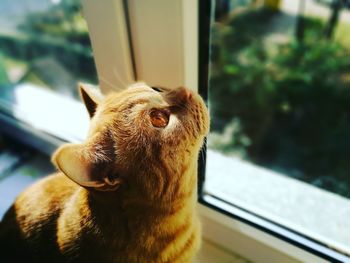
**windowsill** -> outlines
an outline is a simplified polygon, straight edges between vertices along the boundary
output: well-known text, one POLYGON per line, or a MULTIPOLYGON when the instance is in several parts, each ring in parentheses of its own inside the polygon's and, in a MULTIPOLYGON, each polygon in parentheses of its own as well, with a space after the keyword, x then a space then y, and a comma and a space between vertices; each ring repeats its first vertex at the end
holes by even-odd
POLYGON ((3 118, 11 118, 15 120, 19 120, 21 124, 27 125, 29 129, 35 130, 43 133, 55 138, 59 141, 66 142, 77 142, 83 140, 88 129, 89 123, 89 118, 84 105, 80 102, 46 89, 28 83, 17 85, 13 87, 2 87, 3 92, 0 95, 0 112, 3 118))
POLYGON ((207 168, 206 187, 205 191, 209 194, 253 213, 301 234, 344 253, 350 254, 350 220, 350 200, 337 195, 312 186, 305 183, 257 166, 237 158, 228 157, 212 150, 208 150, 207 155, 207 168))
POLYGON ((64 142, 77 142, 82 141, 87 133, 89 125, 89 117, 84 106, 81 102, 52 91, 27 83, 17 85, 13 87, 2 87, 3 91, 0 96, 0 122, 6 124, 1 127, 4 131, 9 124, 10 127, 4 132, 11 133, 11 129, 16 128, 25 131, 26 135, 22 138, 18 138, 25 140, 27 136, 46 141, 50 144, 49 150, 38 149, 50 154, 52 150, 64 142))

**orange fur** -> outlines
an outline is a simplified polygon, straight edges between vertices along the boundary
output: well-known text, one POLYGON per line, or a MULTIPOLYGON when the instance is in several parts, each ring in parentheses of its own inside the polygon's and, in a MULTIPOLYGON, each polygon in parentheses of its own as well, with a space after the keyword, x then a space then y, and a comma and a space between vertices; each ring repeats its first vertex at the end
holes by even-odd
POLYGON ((86 87, 81 90, 82 97, 92 118, 89 135, 86 141, 80 144, 67 144, 58 149, 52 159, 61 172, 50 176, 33 185, 21 194, 6 215, 0 226, 0 247, 7 256, 11 256, 11 262, 87 262, 143 263, 191 262, 199 248, 201 227, 196 213, 197 193, 197 163, 199 150, 208 131, 209 121, 207 110, 200 96, 184 88, 155 90, 144 84, 138 84, 118 93, 111 93, 103 99, 96 97, 86 87), (164 114, 170 113, 169 120, 165 115, 161 115, 161 126, 158 120, 152 123, 150 112, 155 109, 164 110, 164 114))

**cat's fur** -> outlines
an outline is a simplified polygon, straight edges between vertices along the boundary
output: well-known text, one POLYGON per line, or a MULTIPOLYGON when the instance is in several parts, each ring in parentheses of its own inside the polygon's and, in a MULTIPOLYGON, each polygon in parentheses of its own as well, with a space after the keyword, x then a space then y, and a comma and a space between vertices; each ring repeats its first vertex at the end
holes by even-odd
POLYGON ((197 190, 197 166, 198 154, 209 126, 209 118, 205 105, 199 95, 184 88, 155 90, 145 84, 138 84, 118 93, 110 93, 105 99, 97 98, 89 88, 81 86, 81 94, 91 117, 91 125, 87 140, 80 144, 67 144, 58 149, 53 157, 53 161, 60 171, 31 186, 20 195, 5 216, 0 226, 0 262, 11 262, 90 262, 139 263, 192 262, 194 256, 199 248, 201 227, 196 212, 197 190), (154 127, 150 118, 150 112, 155 109, 165 110, 170 114, 169 123, 164 127, 154 127))

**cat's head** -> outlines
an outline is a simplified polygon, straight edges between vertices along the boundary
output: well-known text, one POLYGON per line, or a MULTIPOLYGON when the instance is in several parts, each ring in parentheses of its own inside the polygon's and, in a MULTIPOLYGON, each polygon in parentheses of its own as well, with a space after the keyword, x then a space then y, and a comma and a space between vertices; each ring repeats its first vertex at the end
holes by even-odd
POLYGON ((111 191, 116 189, 127 180, 157 183, 155 178, 144 178, 153 174, 162 174, 166 176, 180 176, 190 164, 197 161, 198 153, 209 128, 209 118, 205 104, 198 94, 183 87, 172 89, 151 87, 143 83, 137 83, 120 92, 112 92, 104 98, 97 96, 93 90, 86 86, 80 85, 81 96, 91 117, 90 131, 87 140, 80 144, 67 144, 58 149, 53 157, 53 161, 61 171, 74 181, 84 187, 105 191, 111 191), (141 174, 142 179, 134 178, 141 174))

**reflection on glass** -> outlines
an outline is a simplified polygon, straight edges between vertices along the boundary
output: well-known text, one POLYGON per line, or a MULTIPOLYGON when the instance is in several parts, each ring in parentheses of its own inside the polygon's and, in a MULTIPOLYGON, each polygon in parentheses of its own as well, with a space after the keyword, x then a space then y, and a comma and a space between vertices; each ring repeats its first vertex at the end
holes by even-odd
POLYGON ((86 22, 82 16, 80 2, 76 0, 35 0, 23 1, 2 0, 0 4, 0 88, 9 89, 20 83, 31 83, 44 88, 53 90, 70 97, 77 98, 76 84, 78 80, 96 83, 97 79, 86 22))
POLYGON ((265 1, 265 5, 253 5, 254 1, 218 1, 217 20, 212 30, 212 62, 210 85, 210 106, 212 117, 212 132, 209 138, 209 146, 227 154, 238 156, 262 166, 275 170, 346 197, 350 197, 350 87, 350 25, 350 13, 345 5, 339 9, 343 16, 334 23, 334 5, 328 5, 331 1, 305 1, 309 5, 303 5, 302 1, 265 1))
POLYGON ((211 194, 318 240, 342 251, 350 252, 349 240, 350 226, 347 219, 350 215, 350 104, 350 1, 302 0, 260 0, 216 0, 215 20, 211 34, 211 66, 209 96, 209 105, 211 116, 211 132, 208 138, 208 148, 206 191, 211 194))

